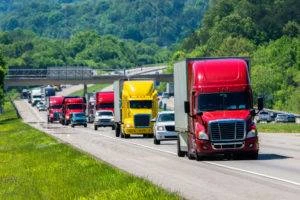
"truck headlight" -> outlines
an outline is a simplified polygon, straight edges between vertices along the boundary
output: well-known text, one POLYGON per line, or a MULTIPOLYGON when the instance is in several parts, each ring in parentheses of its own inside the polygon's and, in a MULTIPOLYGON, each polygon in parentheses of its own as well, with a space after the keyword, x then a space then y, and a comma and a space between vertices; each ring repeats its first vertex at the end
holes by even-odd
POLYGON ((251 129, 247 134, 247 138, 250 138, 257 137, 257 130, 255 129, 251 129))
POLYGON ((124 125, 127 127, 125 128, 130 128, 132 126, 129 124, 124 125))
POLYGON ((198 134, 198 139, 203 140, 209 140, 208 135, 204 132, 206 131, 200 131, 198 134))
POLYGON ((163 126, 157 126, 156 130, 157 128, 157 131, 164 131, 165 129, 165 127, 163 126))
POLYGON ((70 117, 71 116, 66 116, 67 121, 70 117))
POLYGON ((114 122, 114 119, 112 117, 111 122, 114 122))

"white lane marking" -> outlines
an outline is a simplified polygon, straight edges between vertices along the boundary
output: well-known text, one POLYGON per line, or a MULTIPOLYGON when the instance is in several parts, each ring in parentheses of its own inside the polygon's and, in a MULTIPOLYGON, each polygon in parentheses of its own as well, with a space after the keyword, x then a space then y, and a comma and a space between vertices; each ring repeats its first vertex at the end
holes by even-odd
MULTIPOLYGON (((270 179, 287 183, 298 186, 300 186, 300 183, 284 179, 264 174, 251 171, 229 166, 212 162, 206 161, 201 161, 204 163, 228 169, 235 171, 238 171, 254 175, 259 176, 270 179)), ((108 136, 100 133, 93 133, 91 134, 101 135, 101 136, 115 140, 122 141, 120 142, 132 144, 137 146, 149 149, 155 151, 157 151, 174 155, 176 155, 178 154, 170 151, 169 151, 157 149, 152 147, 141 144, 140 144, 126 140, 125 140, 115 137, 108 136)))
POLYGON ((272 176, 271 176, 264 174, 251 171, 238 168, 234 167, 232 167, 225 165, 211 162, 207 161, 204 161, 205 163, 213 165, 220 167, 226 168, 231 170, 243 172, 248 173, 254 175, 260 176, 265 178, 272 179, 274 180, 283 182, 298 186, 300 186, 300 183, 284 179, 272 176))
MULTIPOLYGON (((230 170, 242 172, 258 176, 274 180, 287 183, 298 186, 300 186, 300 183, 284 179, 264 174, 251 171, 225 165, 207 161, 202 161, 202 163, 205 163, 219 167, 228 169, 230 170)), ((103 137, 104 137, 125 143, 134 145, 141 148, 145 148, 150 150, 159 152, 166 153, 177 156, 177 153, 176 153, 169 151, 159 149, 149 146, 137 143, 123 139, 106 135, 103 134, 99 132, 89 132, 88 130, 84 130, 83 128, 83 131, 89 133, 87 134, 100 135, 103 137)))

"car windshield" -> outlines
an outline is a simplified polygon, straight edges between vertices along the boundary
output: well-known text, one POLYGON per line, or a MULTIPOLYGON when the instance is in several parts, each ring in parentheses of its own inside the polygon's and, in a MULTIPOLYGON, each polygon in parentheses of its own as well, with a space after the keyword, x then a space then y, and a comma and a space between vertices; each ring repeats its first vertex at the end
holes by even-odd
POLYGON ((98 116, 113 116, 113 113, 111 112, 98 112, 98 116))
POLYGON ((33 95, 33 98, 41 98, 41 95, 33 95))
POLYGON ((100 103, 102 104, 98 104, 96 107, 96 109, 103 109, 110 108, 114 108, 114 103, 100 103))
POLYGON ((260 112, 260 115, 268 115, 268 113, 266 112, 260 112))
POLYGON ((150 100, 134 100, 130 101, 130 108, 140 109, 141 108, 145 108, 149 109, 152 108, 152 101, 150 100))
POLYGON ((198 96, 198 111, 204 111, 223 110, 231 110, 250 109, 251 107, 250 98, 248 93, 246 92, 236 92, 232 93, 220 93, 206 94, 202 94, 198 96))
POLYGON ((160 114, 157 121, 159 122, 174 121, 174 113, 168 113, 164 114, 160 114))
POLYGON ((82 104, 71 104, 66 107, 69 109, 82 109, 83 108, 82 104))
POLYGON ((52 104, 51 109, 61 109, 62 107, 62 105, 53 105, 52 104))
POLYGON ((85 114, 83 113, 74 113, 73 116, 76 117, 85 117, 85 114))

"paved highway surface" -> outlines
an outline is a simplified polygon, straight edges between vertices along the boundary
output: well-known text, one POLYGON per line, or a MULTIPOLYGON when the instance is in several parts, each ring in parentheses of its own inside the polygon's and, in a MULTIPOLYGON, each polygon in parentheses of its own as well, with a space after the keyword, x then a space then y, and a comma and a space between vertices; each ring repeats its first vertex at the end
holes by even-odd
POLYGON ((82 127, 71 128, 70 126, 63 126, 57 123, 51 124, 46 124, 46 112, 40 112, 30 106, 26 101, 19 100, 15 102, 18 109, 25 122, 57 138, 62 142, 70 144, 77 148, 87 152, 96 157, 117 167, 135 175, 146 178, 154 183, 163 187, 171 191, 177 192, 185 198, 190 199, 231 199, 229 200, 238 199, 298 199, 300 195, 300 134, 260 134, 261 151, 258 160, 226 160, 222 158, 214 158, 204 161, 192 161, 185 158, 178 158, 176 155, 176 141, 164 142, 160 145, 153 145, 153 139, 139 137, 135 137, 127 139, 115 138, 115 132, 109 128, 100 128, 96 132, 91 124, 86 128, 82 127))

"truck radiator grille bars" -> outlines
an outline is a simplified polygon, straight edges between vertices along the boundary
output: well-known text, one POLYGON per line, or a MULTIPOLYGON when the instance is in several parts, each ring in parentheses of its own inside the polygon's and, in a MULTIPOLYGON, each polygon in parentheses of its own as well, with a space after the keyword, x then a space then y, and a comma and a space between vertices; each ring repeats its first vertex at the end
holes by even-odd
POLYGON ((149 127, 150 125, 150 115, 148 114, 138 114, 134 115, 134 123, 135 127, 149 127))
POLYGON ((234 141, 243 140, 245 137, 245 121, 241 120, 221 120, 219 121, 214 121, 210 123, 209 124, 209 129, 210 133, 211 141, 215 142, 234 141))

